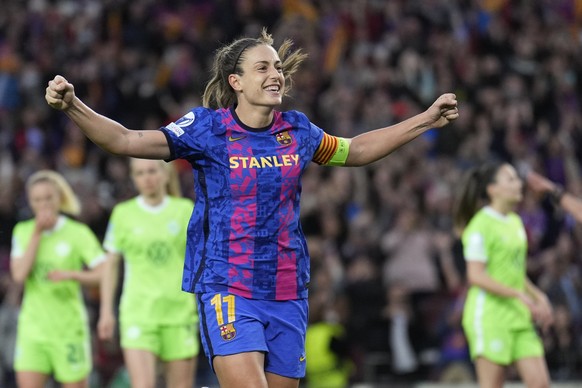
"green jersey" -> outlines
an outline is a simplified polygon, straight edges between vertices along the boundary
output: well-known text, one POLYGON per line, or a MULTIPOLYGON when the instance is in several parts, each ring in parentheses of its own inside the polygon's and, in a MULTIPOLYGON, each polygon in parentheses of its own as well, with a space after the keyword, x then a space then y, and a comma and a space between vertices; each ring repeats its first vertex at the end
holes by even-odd
MULTIPOLYGON (((467 261, 480 261, 485 263, 487 274, 498 282, 517 290, 525 291, 526 273, 527 240, 524 226, 519 216, 513 212, 503 216, 490 207, 485 207, 476 213, 467 226, 462 237, 464 256, 467 261)), ((528 309, 522 302, 515 298, 504 297, 492 294, 476 286, 471 286, 468 292, 464 310, 463 323, 466 328, 476 329, 484 327, 494 327, 498 326, 513 329, 531 328, 531 317, 528 309)))
MULTIPOLYGON (((59 216, 55 227, 51 230, 43 232, 32 269, 24 284, 24 294, 18 324, 19 334, 32 339, 45 340, 57 338, 68 338, 84 334, 88 335, 88 322, 80 285, 76 280, 54 282, 47 279, 47 274, 56 270, 80 271, 85 266, 94 267, 106 258, 99 242, 88 226, 64 216, 59 216)), ((23 255, 29 243, 35 227, 35 219, 18 222, 13 231, 12 242, 11 260, 19 260, 23 255)))
POLYGON ((104 241, 105 250, 124 255, 124 280, 119 314, 121 323, 150 323, 154 325, 172 325, 197 322, 194 295, 181 290, 181 281, 185 256, 187 229, 190 216, 193 209, 193 202, 188 199, 167 196, 161 204, 155 207, 147 205, 141 196, 116 205, 112 213, 104 241))

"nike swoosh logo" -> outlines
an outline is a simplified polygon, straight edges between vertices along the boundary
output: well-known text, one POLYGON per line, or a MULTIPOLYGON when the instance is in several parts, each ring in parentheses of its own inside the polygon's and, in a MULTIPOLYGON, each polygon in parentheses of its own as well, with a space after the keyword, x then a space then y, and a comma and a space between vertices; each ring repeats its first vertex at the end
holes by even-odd
POLYGON ((300 357, 299 361, 301 362, 305 361, 305 357, 303 356, 301 357, 300 357))
POLYGON ((246 138, 246 135, 241 136, 237 137, 233 137, 232 135, 230 136, 229 136, 228 140, 231 142, 233 142, 246 138))

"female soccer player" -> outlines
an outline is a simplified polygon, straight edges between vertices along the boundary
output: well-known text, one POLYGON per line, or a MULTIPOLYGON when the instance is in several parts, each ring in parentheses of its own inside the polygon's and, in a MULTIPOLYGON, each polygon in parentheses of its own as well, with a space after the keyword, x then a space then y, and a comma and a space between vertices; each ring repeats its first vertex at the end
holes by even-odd
POLYGON ((299 50, 290 51, 292 41, 286 40, 277 51, 272 46, 272 38, 264 29, 260 37, 239 39, 217 51, 210 80, 203 96, 204 107, 194 108, 184 116, 157 131, 135 131, 94 112, 75 96, 73 85, 59 75, 49 82, 45 97, 51 107, 64 111, 91 140, 108 152, 144 158, 172 159, 183 158, 192 164, 195 180, 196 204, 188 229, 188 241, 182 288, 197 295, 203 346, 222 387, 297 387, 305 371, 304 345, 307 321, 307 286, 309 282, 309 259, 306 243, 299 221, 299 209, 302 174, 311 161, 322 165, 361 166, 377 161, 431 128, 441 128, 458 117, 456 97, 452 94, 443 94, 424 112, 397 124, 347 139, 330 136, 297 111, 280 112, 276 110, 291 85, 291 77, 306 56, 299 50))
POLYGON ((81 292, 81 284, 98 285, 105 257, 98 240, 88 227, 64 214, 76 215, 80 214, 80 205, 71 188, 62 176, 54 171, 43 170, 34 174, 27 180, 26 187, 28 201, 35 218, 20 222, 14 227, 11 257, 11 272, 15 282, 24 283, 24 295, 18 322, 16 352, 14 365, 18 387, 41 388, 51 375, 66 388, 88 388, 88 376, 92 368, 88 320, 81 292), (85 265, 91 270, 82 270, 85 265))
POLYGON ((186 245, 186 230, 193 207, 192 200, 182 198, 176 174, 171 174, 171 165, 159 160, 132 159, 130 163, 133 182, 139 193, 137 197, 116 205, 113 210, 103 245, 109 253, 101 283, 101 306, 98 327, 99 337, 104 340, 112 340, 115 328, 114 301, 116 293, 120 258, 123 257, 125 264, 125 275, 119 311, 121 345, 132 385, 136 387, 154 387, 156 383, 156 367, 158 358, 164 363, 167 387, 192 388, 196 367, 196 357, 199 347, 194 295, 181 291, 180 284, 186 245))
POLYGON ((470 285, 463 313, 463 328, 469 343, 471 355, 475 362, 478 381, 481 387, 503 387, 506 366, 513 364, 527 387, 549 387, 549 375, 544 356, 543 346, 531 317, 545 330, 552 324, 552 309, 546 296, 526 276, 527 243, 525 229, 520 218, 513 210, 522 198, 522 183, 515 169, 508 163, 490 163, 468 172, 460 190, 455 207, 455 224, 461 230, 464 255, 467 262, 467 278, 470 285))

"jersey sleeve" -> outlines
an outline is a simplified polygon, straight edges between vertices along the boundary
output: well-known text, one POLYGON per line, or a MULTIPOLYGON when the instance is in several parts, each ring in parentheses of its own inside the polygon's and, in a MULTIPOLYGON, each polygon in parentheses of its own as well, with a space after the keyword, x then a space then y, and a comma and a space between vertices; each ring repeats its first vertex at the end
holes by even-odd
POLYGON ((313 153, 312 161, 320 165, 325 165, 340 166, 345 164, 349 150, 349 141, 346 139, 327 134, 324 130, 320 128, 316 125, 310 122, 304 114, 300 113, 300 116, 307 122, 309 127, 313 153))
POLYGON ((470 261, 487 262, 487 254, 486 250, 485 243, 482 233, 478 231, 473 230, 469 230, 463 237, 463 250, 464 256, 466 261, 470 261))
POLYGON ((80 232, 76 239, 76 242, 79 247, 84 264, 91 268, 96 266, 105 260, 105 254, 97 238, 90 228, 86 225, 80 223, 80 232))
POLYGON ((325 132, 317 149, 313 158, 313 161, 318 164, 323 165, 327 164, 329 162, 336 151, 339 145, 339 141, 337 137, 329 135, 325 132))
POLYGON ((122 252, 121 243, 119 240, 120 233, 118 231, 119 227, 118 225, 121 219, 120 216, 120 206, 114 207, 109 220, 106 231, 104 239, 103 246, 107 252, 118 253, 122 252))
POLYGON ((210 135, 213 124, 213 111, 207 108, 199 107, 192 110, 182 117, 174 122, 172 122, 160 129, 166 137, 170 150, 170 157, 167 161, 178 159, 185 159, 195 157, 203 152, 207 143, 206 139, 210 135))
POLYGON ((11 246, 10 259, 13 260, 18 259, 24 255, 25 249, 25 245, 23 233, 23 223, 17 223, 14 228, 12 233, 11 246))
POLYGON ((185 207, 184 215, 187 220, 189 220, 192 212, 194 208, 194 202, 188 198, 182 198, 184 209, 185 207))

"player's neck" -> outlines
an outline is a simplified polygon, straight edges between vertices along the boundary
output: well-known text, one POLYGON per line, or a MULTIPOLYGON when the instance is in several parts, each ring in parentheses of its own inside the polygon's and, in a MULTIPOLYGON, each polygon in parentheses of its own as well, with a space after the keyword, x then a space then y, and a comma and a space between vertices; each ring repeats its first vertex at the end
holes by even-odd
POLYGON ((509 203, 492 202, 489 206, 495 210, 497 212, 501 214, 506 215, 514 210, 514 205, 509 203))
POLYGON ((268 126, 272 123, 273 119, 273 108, 266 106, 252 106, 248 104, 238 104, 235 110, 236 114, 241 122, 247 126, 253 128, 263 128, 268 126))
POLYGON ((150 206, 154 207, 160 205, 163 201, 166 195, 165 193, 155 193, 157 194, 147 195, 149 196, 142 195, 142 197, 145 203, 150 206))

